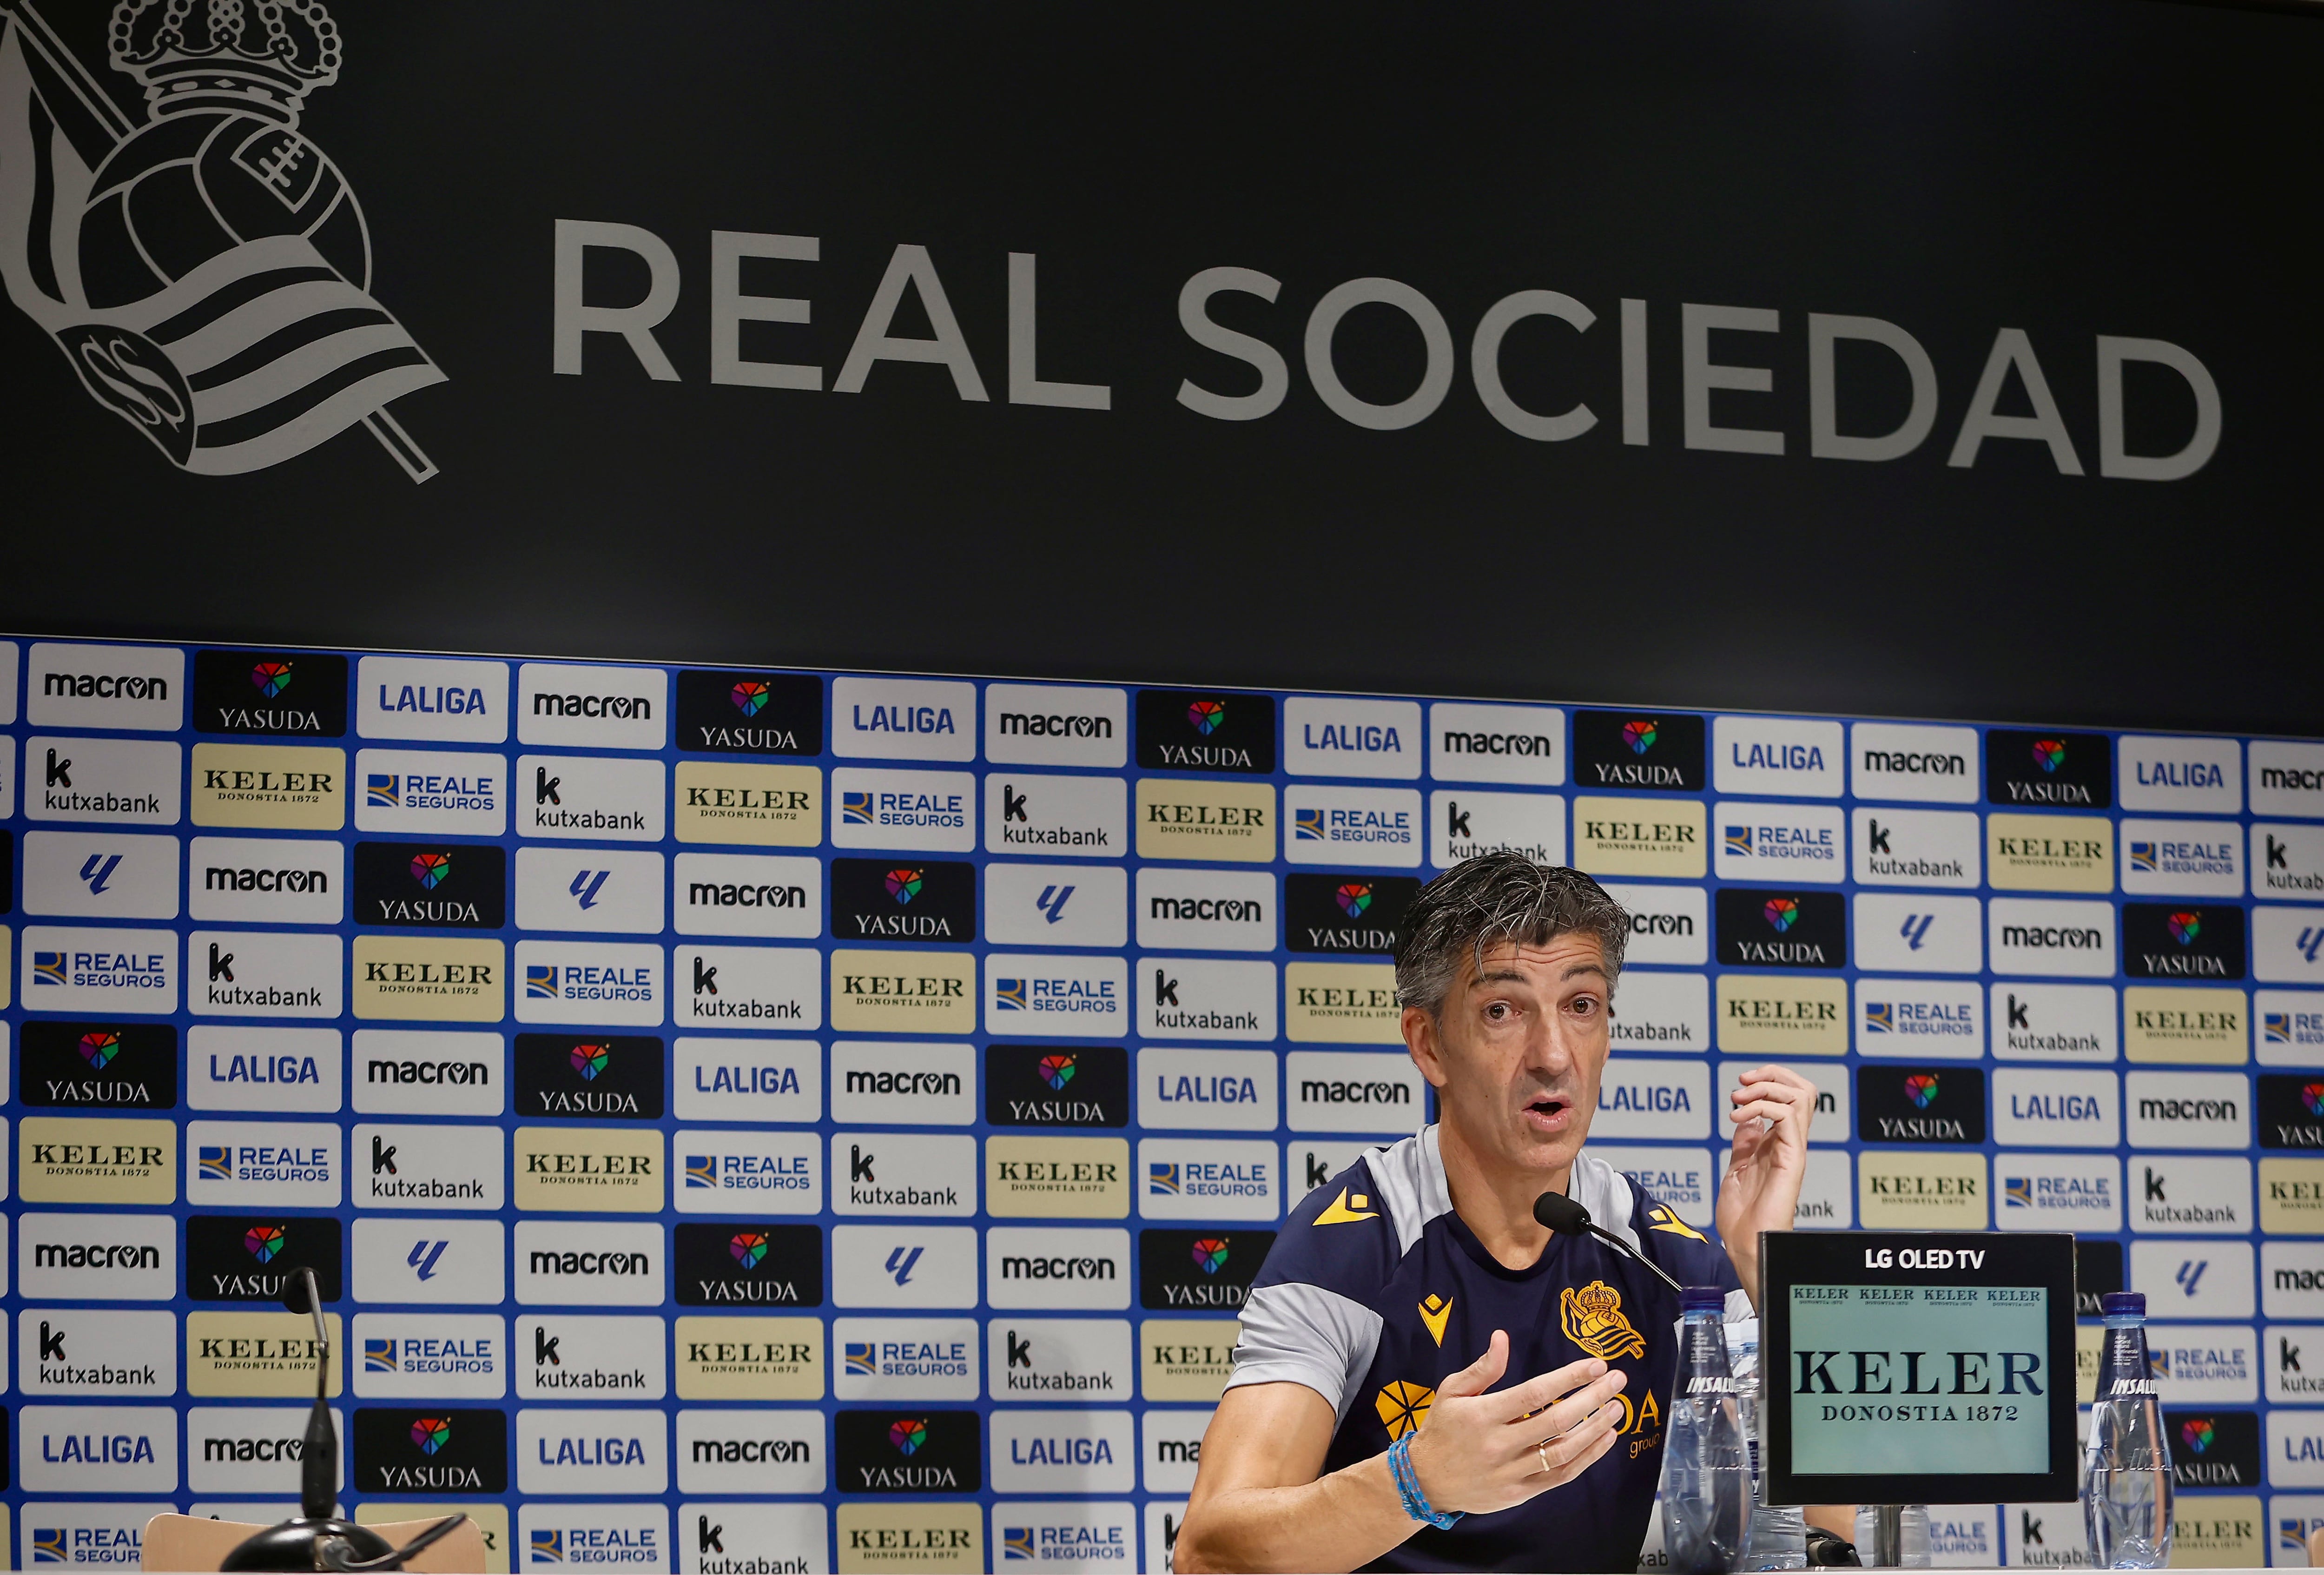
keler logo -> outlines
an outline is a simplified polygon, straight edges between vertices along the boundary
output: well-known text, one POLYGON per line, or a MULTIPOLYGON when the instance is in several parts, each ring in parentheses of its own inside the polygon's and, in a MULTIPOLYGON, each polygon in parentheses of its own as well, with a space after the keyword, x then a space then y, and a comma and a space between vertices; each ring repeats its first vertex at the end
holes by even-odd
POLYGON ((212 476, 246 473, 288 460, 360 422, 416 482, 437 468, 384 408, 394 398, 446 379, 406 331, 369 293, 372 256, 367 225, 345 177, 297 127, 304 94, 337 79, 342 37, 318 0, 297 5, 192 6, 120 0, 106 32, 113 65, 145 87, 151 118, 136 125, 30 6, 19 6, 0 36, 0 211, 14 218, 0 236, 0 274, 14 304, 53 337, 90 395, 149 439, 180 469, 212 476), (51 212, 59 193, 88 194, 66 212, 51 212))

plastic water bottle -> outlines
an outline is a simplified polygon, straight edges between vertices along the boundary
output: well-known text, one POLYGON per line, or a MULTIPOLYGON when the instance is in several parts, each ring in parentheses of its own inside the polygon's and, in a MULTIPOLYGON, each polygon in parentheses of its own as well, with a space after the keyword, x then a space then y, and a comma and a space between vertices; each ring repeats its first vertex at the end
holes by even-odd
POLYGON ((2159 1569, 2170 1564, 2174 1526, 2174 1497, 2171 1457, 2160 1414, 2157 1387, 2150 1368, 2144 1333, 2145 1302, 2142 1293, 2116 1292, 2102 1297, 2105 1343, 2085 1453, 2081 1496, 2091 1561, 2100 1568, 2159 1569))
POLYGON ((1751 1494, 1744 1431, 1723 1328, 1725 1292, 1715 1287, 1690 1287, 1683 1292, 1680 1359, 1670 1405, 1663 1494, 1666 1548, 1676 1575, 1724 1575, 1738 1568, 1745 1545, 1751 1494))
POLYGON ((1731 1369, 1738 1386, 1738 1402, 1749 1460, 1752 1504, 1742 1568, 1754 1571, 1788 1570, 1807 1569, 1803 1510, 1801 1506, 1773 1506, 1766 1504, 1763 1459, 1762 1403, 1763 1397, 1759 1323, 1757 1318, 1724 1323, 1722 1330, 1728 1339, 1731 1369))

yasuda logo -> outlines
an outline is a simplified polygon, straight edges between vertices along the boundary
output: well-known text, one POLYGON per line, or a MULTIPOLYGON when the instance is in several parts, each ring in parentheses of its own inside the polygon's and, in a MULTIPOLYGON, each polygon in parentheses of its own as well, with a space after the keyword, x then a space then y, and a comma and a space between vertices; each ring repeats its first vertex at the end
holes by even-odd
POLYGON ((283 1228, 272 1225, 258 1225, 251 1228, 244 1236, 244 1249, 260 1264, 271 1263, 280 1252, 287 1238, 283 1228))
POLYGON ((2202 920, 2200 912, 2180 911, 2170 913, 2166 922, 2168 930, 2174 940, 2183 947, 2192 945, 2201 934, 2202 920))
POLYGON ((1790 930, 1798 918, 1799 909, 1796 901, 1788 897, 1776 897, 1768 900, 1764 906, 1763 913, 1766 922, 1779 934, 1790 930))
POLYGON ((451 1441, 451 1430, 448 1419, 422 1417, 415 1420, 410 1425, 410 1433, 412 1443, 426 1456, 434 1456, 451 1441))
POLYGON ((610 1046, 597 1043, 576 1043, 569 1052, 571 1069, 586 1081, 593 1081, 609 1067, 612 1059, 610 1046))
POLYGON ((2200 1455, 2209 1450, 2216 1438, 2214 1424, 2209 1418, 2192 1418, 2183 1422, 2181 1429, 2181 1437, 2185 1445, 2196 1454, 2200 1455))
POLYGON ((770 687, 765 681, 745 681, 733 684, 730 692, 731 704, 745 718, 756 717, 767 704, 770 694, 770 687))
POLYGON ((95 1069, 101 1069, 110 1064, 120 1050, 121 1042, 118 1033, 106 1031, 94 1031, 81 1035, 76 1048, 83 1061, 95 1069))
POLYGON ((1206 1275, 1215 1275, 1230 1258, 1230 1237, 1201 1237, 1191 1245, 1191 1255, 1195 1265, 1206 1275))
POLYGON ((1374 899, 1373 888, 1369 884, 1351 882, 1341 885, 1334 893, 1335 900, 1342 912, 1351 918, 1359 918, 1371 906, 1374 899))
POLYGON ((885 877, 885 887, 889 895, 899 905, 908 905, 915 897, 918 895, 923 886, 923 875, 920 870, 912 868, 896 868, 889 871, 885 877))
POLYGON ((1187 710, 1187 720, 1198 734, 1206 737, 1213 733, 1225 718, 1225 709, 1222 702, 1208 699, 1197 700, 1190 704, 1187 710))
POLYGON ((1621 731, 1623 740, 1634 754, 1642 755, 1654 746, 1659 737, 1659 729, 1655 721, 1649 719, 1635 719, 1624 723, 1621 731))
POLYGON ((900 1454, 908 1457, 917 1452, 927 1441, 927 1427, 925 1421, 915 1419, 900 1419, 891 1422, 889 1431, 889 1443, 900 1454))
POLYGON ((2301 1089, 2300 1097, 2302 1104, 2310 1115, 2324 1119, 2324 1082, 2312 1082, 2305 1085, 2301 1089))
POLYGON ((410 870, 412 878, 424 889, 434 890, 450 875, 451 865, 447 853, 429 852, 417 855, 410 860, 410 870))
POLYGON ((763 1232, 745 1231, 733 1234, 728 1245, 729 1255, 739 1266, 746 1270, 757 1269, 768 1255, 769 1241, 763 1232))
POLYGON ((290 686, 292 676, 290 663, 270 661, 258 662, 251 670, 249 681, 263 698, 277 698, 290 686))
POLYGON ((1904 1082, 1904 1094, 1916 1107, 1926 1109, 1935 1102, 1940 1093, 1939 1077, 1932 1072, 1908 1076, 1904 1082))
POLYGON ((2031 746, 2032 756, 2036 765, 2044 773, 2053 774, 2064 764, 2067 753, 2065 745, 2061 741, 2045 738, 2036 740, 2031 746))
POLYGON ((1038 1064, 1039 1074, 1044 1081, 1053 1090, 1062 1091, 1076 1074, 1076 1057, 1070 1054, 1051 1054, 1042 1058, 1038 1064))

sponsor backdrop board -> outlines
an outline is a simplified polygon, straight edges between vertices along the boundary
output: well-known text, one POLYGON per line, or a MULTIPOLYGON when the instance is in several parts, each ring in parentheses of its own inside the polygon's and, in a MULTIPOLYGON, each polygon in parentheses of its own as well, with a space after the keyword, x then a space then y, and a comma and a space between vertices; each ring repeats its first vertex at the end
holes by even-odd
MULTIPOLYGON (((0 843, 12 1442, 6 1495, 23 1563, 134 1561, 134 1525, 159 1503, 266 1518, 291 1495, 309 1337, 275 1302, 290 1266, 316 1268, 335 1320, 344 1497, 374 1520, 456 1504, 487 1522, 498 1569, 1163 1567, 1234 1339, 1236 1311, 1286 1212, 1361 1152, 1426 1120, 1429 1094, 1401 1050, 1389 954, 1420 884, 1478 851, 1513 847, 1600 874, 1635 915, 1596 1130, 1599 1149, 1706 1226, 1716 1202, 1722 1095, 1744 1066, 1784 1061, 1821 1091, 1802 1225, 2076 1230, 2085 1303, 2122 1284, 2146 1292, 2187 1509, 2227 1552, 2248 1505, 2324 1483, 2324 745, 2282 740, 1302 694, 21 638, 0 641, 10 797, 0 843)), ((2056 1562, 2072 1521, 2035 1506, 1956 1506, 1963 1552, 2056 1562)))

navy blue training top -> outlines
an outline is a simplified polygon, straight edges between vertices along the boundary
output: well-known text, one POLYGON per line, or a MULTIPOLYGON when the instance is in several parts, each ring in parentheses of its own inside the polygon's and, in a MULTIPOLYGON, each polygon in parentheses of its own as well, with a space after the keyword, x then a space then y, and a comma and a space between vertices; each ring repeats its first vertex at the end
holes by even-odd
MULTIPOLYGON (((1509 1334, 1510 1363, 1497 1390, 1592 1356, 1628 1373, 1623 1425, 1615 1445, 1581 1477, 1502 1513, 1467 1515, 1448 1531, 1417 1524, 1414 1535, 1366 1568, 1383 1570, 1635 1571, 1662 1469, 1664 1426, 1674 1370, 1678 1297, 1646 1270, 1591 1237, 1554 1236, 1536 1265, 1513 1271, 1496 1261, 1452 1209, 1434 1125, 1385 1150, 1375 1150, 1305 1199, 1279 1235, 1247 1297, 1229 1386, 1288 1381, 1312 1387, 1335 1407, 1338 1422, 1323 1469, 1329 1473, 1377 1455, 1424 1419, 1439 1381, 1475 1362, 1498 1328, 1509 1334)), ((1727 1288, 1730 1320, 1751 1312, 1726 1253, 1587 1150, 1577 1155, 1568 1190, 1600 1227, 1624 1238, 1683 1283, 1727 1288)))

